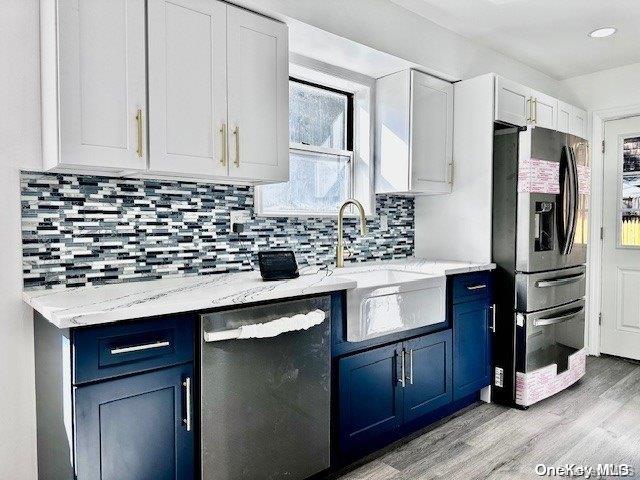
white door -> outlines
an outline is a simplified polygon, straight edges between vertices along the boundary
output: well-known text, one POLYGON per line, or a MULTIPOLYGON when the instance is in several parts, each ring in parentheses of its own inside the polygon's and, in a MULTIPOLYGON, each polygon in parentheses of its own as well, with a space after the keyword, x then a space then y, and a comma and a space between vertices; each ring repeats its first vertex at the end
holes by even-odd
POLYGON ((562 101, 558 100, 558 109, 557 130, 564 133, 571 133, 572 106, 562 101))
POLYGON ((499 121, 503 121, 508 123, 522 126, 526 126, 529 122, 531 114, 531 89, 527 87, 499 76, 496 79, 496 92, 495 119, 499 121))
POLYGON ((453 138, 453 85, 420 72, 411 71, 411 139, 410 143, 411 171, 410 183, 412 192, 435 193, 446 193, 451 191, 451 173, 453 138))
POLYGON ((146 169, 146 133, 145 0, 58 0, 59 39, 58 64, 59 73, 60 137, 60 157, 62 165, 91 167, 107 170, 146 169))
POLYGON ((226 176, 228 170, 226 150, 227 133, 226 62, 226 4, 211 0, 148 0, 149 68, 149 126, 150 146, 149 167, 152 171, 184 175, 207 176, 226 176))
POLYGON ((536 126, 556 130, 558 122, 558 99, 537 91, 532 91, 533 103, 533 116, 532 121, 536 126))
POLYGON ((571 131, 569 132, 581 138, 587 138, 587 112, 583 110, 576 107, 572 107, 571 131))
POLYGON ((607 122, 605 128, 604 186, 603 218, 604 234, 602 257, 602 301, 601 352, 640 360, 640 116, 626 119, 607 122))
POLYGON ((229 6, 227 27, 228 83, 228 111, 230 139, 230 177, 255 181, 287 181, 289 177, 288 164, 289 158, 288 107, 288 32, 287 25, 239 8, 229 6))

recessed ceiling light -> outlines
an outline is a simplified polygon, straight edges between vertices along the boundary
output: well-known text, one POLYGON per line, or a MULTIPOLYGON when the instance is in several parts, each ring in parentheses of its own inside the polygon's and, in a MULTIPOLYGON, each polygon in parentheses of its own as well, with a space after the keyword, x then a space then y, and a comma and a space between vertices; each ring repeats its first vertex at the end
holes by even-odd
POLYGON ((602 38, 611 36, 616 33, 617 29, 614 27, 602 27, 604 28, 599 28, 589 33, 589 36, 593 38, 602 38))

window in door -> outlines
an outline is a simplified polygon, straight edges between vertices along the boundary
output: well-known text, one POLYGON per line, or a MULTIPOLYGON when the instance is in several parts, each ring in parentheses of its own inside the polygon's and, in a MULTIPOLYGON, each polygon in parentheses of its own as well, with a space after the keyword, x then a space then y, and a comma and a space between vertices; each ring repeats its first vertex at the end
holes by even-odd
POLYGON ((342 202, 353 195, 354 183, 353 139, 353 94, 301 80, 291 79, 289 84, 290 180, 283 183, 261 186, 257 200, 258 213, 268 215, 332 215, 336 214, 342 202))
POLYGON ((626 247, 640 247, 640 136, 624 138, 623 145, 621 196, 622 201, 620 219, 621 219, 620 242, 621 246, 626 247))

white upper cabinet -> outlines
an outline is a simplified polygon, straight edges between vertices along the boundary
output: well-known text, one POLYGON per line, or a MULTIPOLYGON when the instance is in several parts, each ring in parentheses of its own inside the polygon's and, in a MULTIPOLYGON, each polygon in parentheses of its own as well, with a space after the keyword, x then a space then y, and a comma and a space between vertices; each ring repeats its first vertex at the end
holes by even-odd
POLYGON ((532 98, 531 101, 532 115, 530 121, 533 125, 554 130, 557 129, 558 115, 558 100, 555 98, 540 92, 532 90, 531 94, 532 98))
POLYGON ((288 112, 288 37, 286 25, 229 5, 227 26, 228 50, 228 114, 230 134, 230 160, 229 175, 233 178, 260 181, 285 181, 289 179, 288 165, 289 157, 288 112))
POLYGON ((452 147, 453 143, 453 85, 449 83, 417 71, 407 70, 383 77, 377 81, 376 88, 377 103, 376 124, 376 193, 442 194, 451 192, 452 147))
POLYGON ((587 132, 587 112, 581 109, 576 107, 572 107, 571 127, 570 133, 579 137, 586 139, 588 135, 587 132))
POLYGON ((43 152, 45 168, 63 170, 71 168, 88 169, 106 172, 115 171, 141 170, 146 168, 146 81, 145 58, 145 0, 59 0, 41 2, 43 152))
POLYGON ((284 23, 214 0, 52 0, 41 2, 43 127, 45 168, 161 177, 168 176, 226 182, 261 183, 288 180, 288 30, 284 23))
POLYGON ((536 126, 556 130, 585 138, 587 137, 587 112, 548 95, 499 76, 495 78, 495 120, 521 126, 536 126))
POLYGON ((531 90, 530 88, 502 77, 496 77, 495 94, 495 120, 521 126, 526 126, 531 120, 532 107, 531 90))
POLYGON ((227 92, 226 56, 227 46, 226 29, 227 7, 222 3, 206 0, 148 0, 149 105, 150 171, 192 176, 227 176, 226 144, 227 92))
POLYGON ((558 101, 558 113, 557 130, 564 133, 570 133, 571 124, 572 112, 573 107, 571 105, 559 100, 558 101))

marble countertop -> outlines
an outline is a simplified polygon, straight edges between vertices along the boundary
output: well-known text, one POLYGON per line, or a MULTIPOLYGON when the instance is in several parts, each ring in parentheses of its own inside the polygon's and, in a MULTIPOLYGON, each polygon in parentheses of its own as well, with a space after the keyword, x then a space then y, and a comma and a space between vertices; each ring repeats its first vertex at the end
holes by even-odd
POLYGON ((295 279, 270 282, 263 282, 258 271, 187 277, 178 277, 147 281, 79 287, 56 290, 31 290, 23 292, 23 300, 59 328, 66 328, 107 323, 123 320, 175 313, 235 306, 301 296, 319 294, 355 288, 356 282, 348 277, 348 271, 368 271, 386 268, 435 275, 447 275, 493 269, 496 265, 489 263, 484 264, 430 260, 411 258, 400 260, 353 264, 344 269, 309 267, 301 269, 301 276, 295 279))

